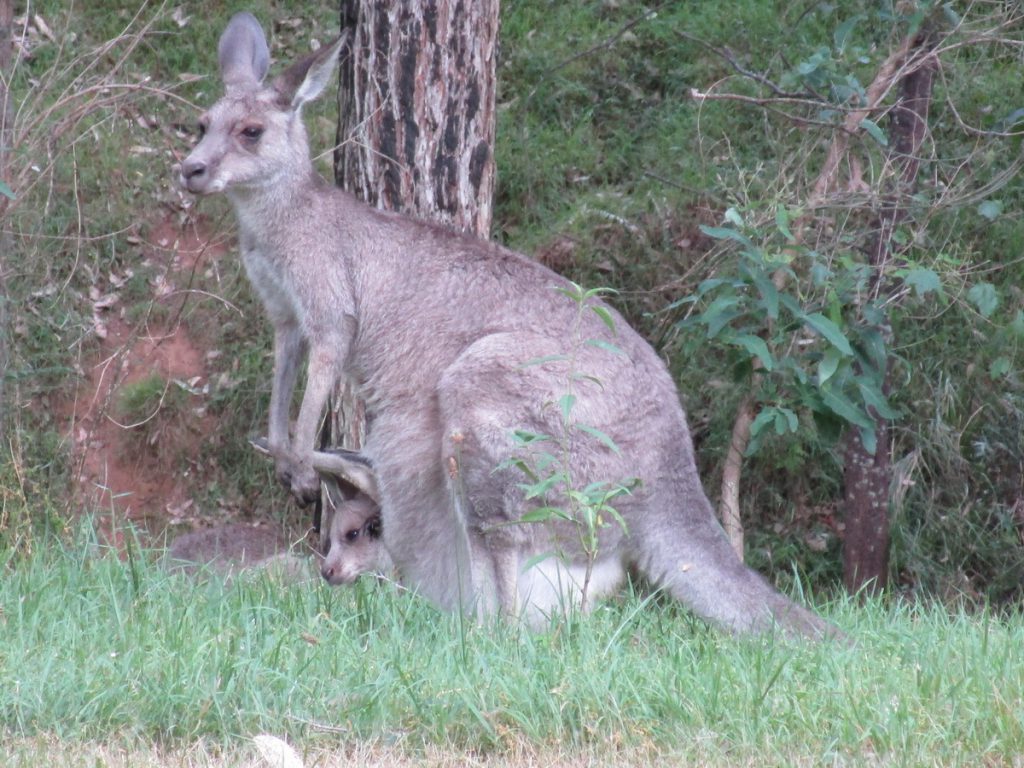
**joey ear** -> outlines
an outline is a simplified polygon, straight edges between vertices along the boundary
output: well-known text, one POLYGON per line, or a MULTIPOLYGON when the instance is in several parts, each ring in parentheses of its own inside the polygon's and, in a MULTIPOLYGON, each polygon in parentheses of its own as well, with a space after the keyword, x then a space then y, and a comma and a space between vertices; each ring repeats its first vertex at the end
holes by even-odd
POLYGON ((342 49, 348 42, 348 30, 330 44, 324 46, 293 64, 275 79, 272 87, 277 92, 279 106, 297 111, 306 103, 312 101, 322 93, 332 75, 342 49))
POLYGON ((344 483, 365 494, 379 504, 380 494, 375 472, 367 460, 357 452, 340 449, 333 449, 329 451, 314 451, 312 455, 312 467, 324 478, 330 478, 339 484, 344 483))
POLYGON ((218 54, 221 76, 227 90, 238 88, 254 88, 261 83, 267 72, 269 65, 269 51, 264 33, 258 21, 250 12, 239 12, 231 18, 220 39, 218 47, 218 54))

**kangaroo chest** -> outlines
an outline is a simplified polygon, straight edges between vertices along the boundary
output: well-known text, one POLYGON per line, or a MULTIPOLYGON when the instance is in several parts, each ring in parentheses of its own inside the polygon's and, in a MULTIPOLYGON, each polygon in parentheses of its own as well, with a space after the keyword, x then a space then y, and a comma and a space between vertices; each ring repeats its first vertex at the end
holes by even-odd
POLYGON ((295 290, 293 277, 289 271, 273 260, 268 258, 262 249, 243 238, 241 245, 242 260, 248 277, 270 318, 273 323, 298 322, 302 325, 307 311, 295 290))

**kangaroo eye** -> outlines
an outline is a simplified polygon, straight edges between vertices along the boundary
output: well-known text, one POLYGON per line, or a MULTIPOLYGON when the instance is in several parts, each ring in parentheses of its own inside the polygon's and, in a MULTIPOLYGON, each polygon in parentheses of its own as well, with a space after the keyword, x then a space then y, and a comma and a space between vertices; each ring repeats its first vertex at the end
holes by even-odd
POLYGON ((359 529, 352 529, 345 534, 346 541, 351 542, 355 542, 358 538, 360 534, 359 529))
POLYGON ((258 140, 262 135, 264 131, 263 127, 259 126, 247 126, 240 132, 245 139, 252 141, 258 140))
POLYGON ((203 121, 199 121, 196 126, 196 131, 199 139, 202 139, 206 135, 207 127, 206 123, 203 121))

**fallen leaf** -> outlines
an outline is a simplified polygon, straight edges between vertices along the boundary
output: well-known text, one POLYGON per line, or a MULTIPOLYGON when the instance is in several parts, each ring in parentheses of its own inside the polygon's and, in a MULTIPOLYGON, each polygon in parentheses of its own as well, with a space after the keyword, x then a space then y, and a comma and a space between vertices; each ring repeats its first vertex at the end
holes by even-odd
POLYGON ((190 15, 186 15, 184 8, 180 6, 173 11, 171 18, 181 29, 188 25, 192 18, 190 15))

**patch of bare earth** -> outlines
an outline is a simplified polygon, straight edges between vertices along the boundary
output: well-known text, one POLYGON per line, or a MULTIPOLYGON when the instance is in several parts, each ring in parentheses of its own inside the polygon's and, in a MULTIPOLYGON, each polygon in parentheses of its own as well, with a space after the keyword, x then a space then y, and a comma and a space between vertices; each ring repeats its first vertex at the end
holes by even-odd
POLYGON ((183 226, 172 213, 151 224, 148 235, 135 243, 142 253, 141 269, 146 269, 149 299, 125 296, 134 274, 96 275, 91 295, 94 311, 93 328, 97 341, 82 363, 78 386, 55 406, 70 429, 73 467, 71 495, 77 508, 100 510, 100 529, 116 547, 123 542, 123 523, 130 521, 158 535, 169 522, 189 522, 208 469, 199 463, 197 446, 218 430, 218 419, 207 410, 204 395, 210 385, 210 350, 190 332, 183 319, 197 274, 211 268, 228 253, 228 242, 213 237, 192 223, 183 226), (125 394, 144 382, 162 382, 163 391, 150 398, 145 413, 124 413, 125 394))

